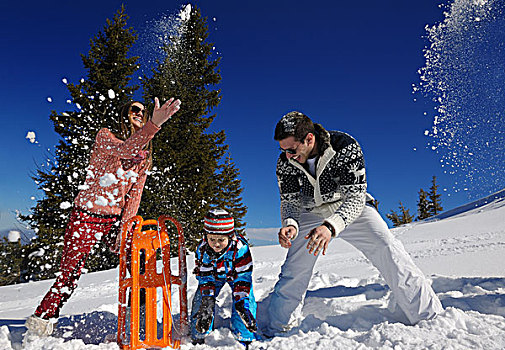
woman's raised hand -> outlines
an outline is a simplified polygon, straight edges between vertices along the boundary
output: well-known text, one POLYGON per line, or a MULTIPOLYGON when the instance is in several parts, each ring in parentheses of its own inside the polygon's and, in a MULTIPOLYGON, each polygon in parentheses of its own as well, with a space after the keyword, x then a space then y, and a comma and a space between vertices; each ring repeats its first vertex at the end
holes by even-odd
POLYGON ((165 122, 174 114, 180 109, 181 101, 178 99, 174 101, 174 98, 171 98, 167 101, 160 107, 159 99, 155 96, 155 105, 152 118, 152 122, 159 127, 165 122))

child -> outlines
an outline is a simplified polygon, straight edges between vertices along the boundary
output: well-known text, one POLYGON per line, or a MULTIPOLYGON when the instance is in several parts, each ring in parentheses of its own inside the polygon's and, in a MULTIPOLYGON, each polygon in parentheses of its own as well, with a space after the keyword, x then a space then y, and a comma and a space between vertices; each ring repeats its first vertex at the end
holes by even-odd
POLYGON ((213 328, 215 307, 215 300, 224 284, 228 283, 232 289, 233 301, 231 320, 231 329, 237 339, 247 348, 249 343, 256 339, 256 303, 253 292, 252 281, 253 262, 247 241, 242 237, 235 233, 233 217, 226 211, 221 209, 215 209, 208 212, 204 219, 204 236, 196 251, 194 272, 198 280, 199 284, 192 303, 191 322, 191 334, 194 344, 203 343, 205 335, 209 334, 213 328))
MULTIPOLYGON (((65 233, 63 250, 59 270, 59 274, 54 283, 40 303, 34 314, 28 318, 25 324, 28 330, 24 339, 29 339, 33 336, 47 336, 53 332, 53 324, 59 316, 60 309, 73 292, 92 247, 101 236, 108 240, 114 225, 125 222, 137 213, 151 158, 149 147, 150 141, 170 117, 179 110, 181 102, 172 98, 160 107, 159 99, 155 97, 155 106, 152 119, 149 120, 142 103, 134 101, 126 104, 121 111, 120 126, 121 134, 116 135, 106 128, 99 131, 91 154, 87 177, 84 185, 74 201, 74 207, 65 233), (102 179, 117 177, 118 181, 104 184, 102 179), (124 176, 127 172, 132 176, 124 176)), ((120 237, 111 240, 117 248, 120 237)))

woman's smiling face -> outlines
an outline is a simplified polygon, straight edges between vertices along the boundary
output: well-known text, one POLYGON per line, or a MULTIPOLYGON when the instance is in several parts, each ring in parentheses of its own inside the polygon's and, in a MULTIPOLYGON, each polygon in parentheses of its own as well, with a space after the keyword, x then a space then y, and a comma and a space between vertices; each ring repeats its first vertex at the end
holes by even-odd
POLYGON ((143 127, 144 125, 144 114, 145 112, 144 107, 141 103, 137 102, 134 102, 130 108, 129 116, 129 120, 134 129, 137 130, 143 127))

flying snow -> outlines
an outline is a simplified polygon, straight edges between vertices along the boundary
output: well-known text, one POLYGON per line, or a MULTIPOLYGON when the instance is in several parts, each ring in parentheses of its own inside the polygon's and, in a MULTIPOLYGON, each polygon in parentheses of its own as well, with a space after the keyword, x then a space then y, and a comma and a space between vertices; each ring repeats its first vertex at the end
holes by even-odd
POLYGON ((100 186, 104 187, 108 187, 114 184, 118 183, 119 180, 116 178, 114 174, 110 173, 106 173, 106 174, 101 177, 100 176, 99 182, 100 186))
POLYGON ((98 196, 96 201, 95 202, 96 205, 102 206, 106 206, 108 205, 108 201, 105 197, 101 196, 98 196))
POLYGON ((36 140, 36 136, 35 132, 31 131, 28 131, 25 137, 27 139, 31 142, 29 143, 39 143, 36 140))
POLYGON ((8 234, 8 241, 11 242, 16 242, 20 240, 20 232, 15 230, 10 230, 8 234))
POLYGON ((191 4, 187 4, 179 14, 179 19, 180 17, 181 21, 187 21, 190 19, 191 9, 191 4))
POLYGON ((64 210, 69 208, 73 205, 67 201, 65 201, 60 204, 60 208, 64 210))
POLYGON ((139 38, 137 43, 141 44, 134 49, 139 51, 133 53, 140 56, 141 63, 141 69, 145 69, 147 75, 150 68, 156 65, 158 61, 163 61, 167 54, 165 50, 169 47, 176 45, 179 41, 186 28, 187 23, 191 16, 192 6, 189 4, 182 7, 178 13, 164 14, 158 18, 153 20, 147 21, 144 27, 139 30, 139 38))
POLYGON ((454 0, 446 9, 444 22, 426 28, 429 42, 424 51, 425 65, 419 70, 420 83, 414 87, 414 92, 420 91, 435 103, 432 129, 424 133, 431 139, 428 146, 441 157, 441 164, 447 173, 455 177, 454 191, 458 192, 467 187, 469 198, 480 197, 501 189, 505 180, 505 100, 504 88, 505 84, 505 45, 505 3, 500 0, 454 0))

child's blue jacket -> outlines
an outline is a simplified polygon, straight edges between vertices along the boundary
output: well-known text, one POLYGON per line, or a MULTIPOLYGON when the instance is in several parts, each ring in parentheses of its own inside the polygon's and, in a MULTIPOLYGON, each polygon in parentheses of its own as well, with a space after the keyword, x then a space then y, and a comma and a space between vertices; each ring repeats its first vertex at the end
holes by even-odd
POLYGON ((244 298, 248 298, 252 287, 252 278, 253 264, 249 246, 244 238, 234 235, 230 240, 229 244, 221 253, 215 253, 204 238, 196 250, 194 275, 196 275, 203 296, 207 295, 214 296, 216 291, 216 284, 221 285, 227 281, 232 287, 233 298, 235 302, 244 298))

